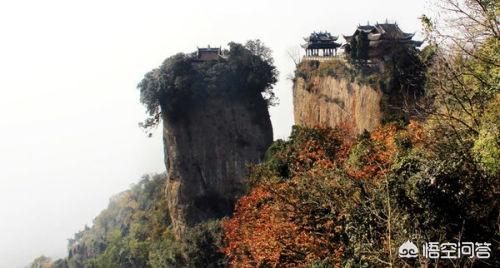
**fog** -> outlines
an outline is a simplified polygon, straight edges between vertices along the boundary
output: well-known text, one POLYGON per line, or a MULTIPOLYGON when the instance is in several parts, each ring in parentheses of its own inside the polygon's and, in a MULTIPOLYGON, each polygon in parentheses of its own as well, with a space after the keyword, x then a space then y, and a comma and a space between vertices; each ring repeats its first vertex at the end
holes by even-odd
POLYGON ((281 105, 270 109, 276 139, 288 137, 293 120, 291 81, 286 78, 295 67, 285 51, 297 47, 310 32, 327 30, 334 34, 352 34, 356 25, 370 22, 397 21, 404 31, 414 32, 420 29, 418 17, 424 13, 424 0, 284 1, 187 1, 63 1, 47 0, 43 1, 0 1, 0 208, 0 267, 24 267, 41 254, 56 258, 66 256, 67 239, 86 225, 106 207, 110 196, 126 189, 144 174, 164 171, 161 135, 157 130, 152 138, 148 138, 137 125, 145 116, 136 86, 146 72, 158 66, 167 57, 178 52, 191 52, 204 45, 224 46, 230 41, 244 42, 249 39, 259 38, 273 50, 276 64, 280 72, 280 79, 275 89, 281 105))

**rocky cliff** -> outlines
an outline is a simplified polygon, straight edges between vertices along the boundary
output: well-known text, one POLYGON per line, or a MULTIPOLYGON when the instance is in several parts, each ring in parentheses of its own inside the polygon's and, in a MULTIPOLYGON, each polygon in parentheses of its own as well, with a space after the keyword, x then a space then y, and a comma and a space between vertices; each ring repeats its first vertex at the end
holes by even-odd
POLYGON ((410 63, 405 59, 393 63, 381 62, 375 65, 353 65, 342 59, 337 59, 321 62, 317 61, 305 60, 298 66, 294 80, 293 97, 295 124, 309 127, 318 126, 325 126, 329 127, 346 126, 351 129, 354 134, 358 134, 366 130, 371 131, 384 122, 395 121, 403 122, 407 120, 412 110, 412 106, 422 93, 422 71, 419 63, 410 63))
POLYGON ((211 96, 191 106, 188 112, 184 116, 182 120, 170 120, 165 118, 163 135, 165 152, 165 162, 168 173, 166 196, 174 231, 177 235, 181 235, 186 227, 190 227, 200 222, 213 218, 218 218, 228 215, 232 212, 236 198, 244 192, 248 165, 259 162, 272 141, 273 134, 267 107, 261 96, 242 96, 218 95, 211 96))
POLYGON ((361 85, 344 79, 340 79, 331 76, 317 77, 313 79, 314 86, 308 90, 306 87, 307 82, 302 78, 298 78, 295 84, 293 92, 295 124, 309 127, 318 126, 323 126, 334 127, 342 125, 346 125, 352 128, 354 132, 359 133, 365 130, 372 130, 380 124, 382 117, 380 105, 381 99, 383 94, 381 90, 367 85, 361 85))
POLYGON ((175 235, 181 239, 186 228, 208 220, 230 215, 237 197, 244 193, 246 186, 245 181, 249 165, 257 163, 262 159, 273 138, 272 127, 267 107, 273 99, 272 86, 276 81, 277 72, 270 55, 270 51, 258 41, 250 41, 245 45, 230 43, 229 48, 224 54, 212 60, 201 59, 195 54, 180 54, 170 57, 158 68, 148 73, 139 85, 142 100, 152 117, 146 120, 145 126, 154 125, 161 120, 163 124, 163 134, 165 157, 165 164, 167 169, 166 198, 175 235))

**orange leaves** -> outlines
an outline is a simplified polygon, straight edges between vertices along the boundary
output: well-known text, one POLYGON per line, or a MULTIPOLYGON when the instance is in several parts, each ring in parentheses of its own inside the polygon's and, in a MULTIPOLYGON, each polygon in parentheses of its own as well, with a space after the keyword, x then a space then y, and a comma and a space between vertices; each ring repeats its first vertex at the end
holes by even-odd
POLYGON ((372 138, 375 142, 377 157, 384 163, 391 163, 393 156, 397 153, 397 148, 394 141, 394 138, 398 130, 395 124, 390 124, 377 128, 372 134, 372 138))
POLYGON ((316 166, 322 167, 326 169, 331 169, 340 164, 348 155, 349 150, 352 145, 352 141, 348 138, 349 129, 332 129, 324 127, 319 127, 312 130, 302 129, 302 137, 298 137, 298 144, 293 144, 291 147, 293 157, 289 159, 294 169, 294 171, 300 173, 308 170, 316 166))
POLYGON ((426 134, 423 127, 419 122, 413 120, 412 119, 407 127, 407 129, 411 138, 411 140, 414 146, 420 146, 424 143, 426 138, 426 134))
MULTIPOLYGON (((329 259, 332 263, 339 262, 345 246, 340 242, 344 229, 341 213, 334 208, 336 189, 341 185, 332 178, 333 172, 347 157, 351 143, 346 142, 345 133, 341 130, 335 130, 324 128, 311 129, 300 129, 294 134, 284 150, 277 151, 273 156, 275 161, 287 163, 291 170, 290 178, 284 178, 278 183, 274 180, 263 179, 248 195, 243 197, 238 201, 234 215, 223 223, 227 245, 223 250, 228 256, 233 267, 244 267, 275 266, 293 267, 309 265, 315 261, 329 259)), ((263 172, 260 174, 273 174, 273 172, 263 172)))
MULTIPOLYGON (((227 247, 222 249, 229 258, 232 267, 303 267, 319 261, 335 267, 340 265, 345 252, 347 238, 346 223, 349 217, 349 211, 355 207, 362 193, 356 180, 377 180, 387 173, 394 158, 401 150, 396 141, 396 137, 401 131, 396 125, 386 125, 375 130, 369 135, 365 135, 356 141, 347 134, 346 130, 338 129, 318 128, 312 129, 294 128, 290 141, 281 141, 271 154, 268 162, 258 166, 258 174, 261 178, 257 180, 249 194, 241 198, 237 203, 233 217, 224 221, 223 225, 227 247)), ((418 140, 422 135, 417 125, 410 125, 410 130, 405 132, 418 140)))
POLYGON ((380 127, 370 133, 370 138, 366 137, 357 142, 350 154, 350 162, 345 168, 349 175, 360 180, 375 180, 386 173, 394 157, 398 151, 394 138, 398 130, 396 126, 391 124, 380 127))
POLYGON ((317 141, 312 140, 308 140, 304 145, 298 153, 298 154, 295 165, 301 168, 301 170, 310 168, 313 164, 314 163, 321 159, 325 158, 325 151, 321 149, 321 148, 317 141))
POLYGON ((265 264, 278 263, 283 249, 281 241, 285 240, 286 234, 296 228, 293 224, 284 221, 275 207, 270 204, 271 199, 271 193, 260 187, 257 187, 248 195, 240 199, 237 204, 235 213, 232 218, 224 221, 223 224, 228 245, 223 250, 230 258, 230 264, 235 267, 250 267, 261 266, 265 264))
POLYGON ((257 267, 266 266, 301 267, 320 259, 330 258, 339 260, 338 256, 342 256, 343 247, 342 243, 332 243, 336 237, 340 237, 343 231, 343 226, 334 218, 327 215, 331 208, 327 205, 323 207, 315 201, 325 197, 317 192, 311 193, 310 201, 304 200, 305 189, 302 184, 295 179, 286 183, 278 184, 272 189, 267 189, 262 186, 254 188, 249 194, 238 201, 233 217, 223 222, 227 247, 222 250, 229 256, 231 267, 257 267))

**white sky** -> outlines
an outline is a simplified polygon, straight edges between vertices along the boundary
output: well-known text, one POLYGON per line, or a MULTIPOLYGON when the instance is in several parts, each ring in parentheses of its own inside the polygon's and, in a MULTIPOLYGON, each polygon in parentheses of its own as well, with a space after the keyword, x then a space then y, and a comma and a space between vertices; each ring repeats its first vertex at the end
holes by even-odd
POLYGON ((137 84, 145 73, 157 66, 167 57, 178 52, 191 52, 201 45, 225 46, 229 41, 243 42, 248 39, 259 38, 272 48, 280 74, 280 80, 275 90, 282 103, 271 111, 275 139, 288 136, 293 120, 291 82, 285 78, 293 71, 293 65, 286 54, 287 50, 298 45, 311 31, 329 30, 332 34, 352 34, 356 25, 388 19, 397 21, 405 31, 414 32, 420 29, 418 18, 424 11, 424 0, 276 1, 255 0, 251 1, 218 0, 206 1, 94 1, 47 0, 43 1, 0 1, 0 268, 22 267, 41 254, 57 257, 65 257, 67 240, 105 208, 111 196, 127 188, 145 173, 164 171, 163 152, 160 132, 148 140, 136 124, 144 118, 144 108, 140 105, 137 84))

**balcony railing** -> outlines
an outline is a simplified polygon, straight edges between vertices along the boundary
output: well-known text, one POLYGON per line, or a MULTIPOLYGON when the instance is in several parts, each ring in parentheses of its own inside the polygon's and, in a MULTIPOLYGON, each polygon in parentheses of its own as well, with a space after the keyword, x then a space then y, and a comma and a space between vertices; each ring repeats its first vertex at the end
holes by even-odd
POLYGON ((313 61, 313 60, 322 62, 324 61, 337 60, 341 60, 345 59, 344 55, 342 54, 334 56, 303 56, 302 61, 313 61))

